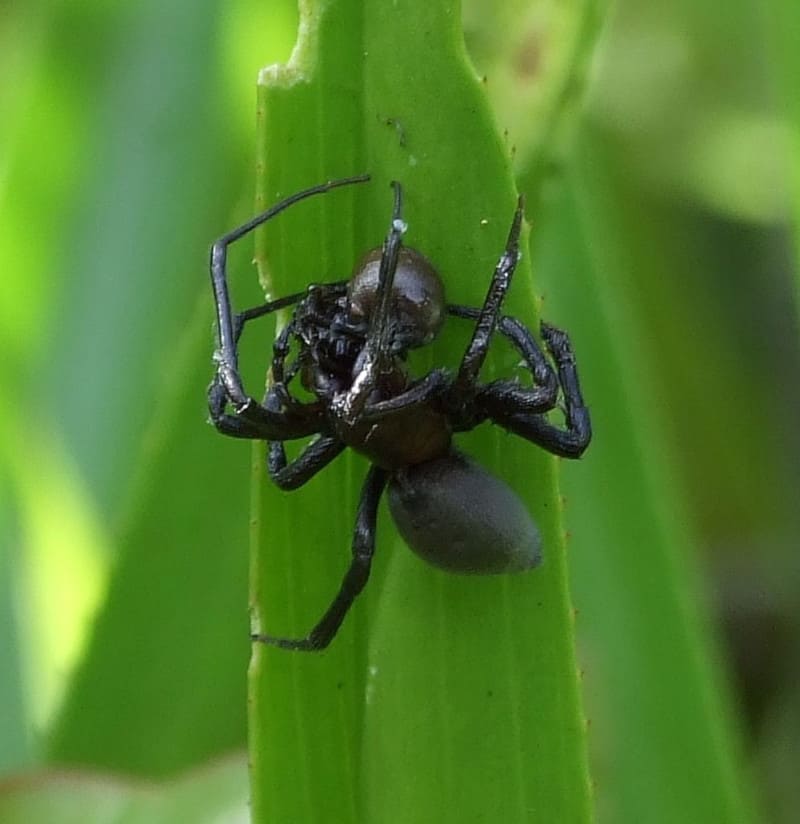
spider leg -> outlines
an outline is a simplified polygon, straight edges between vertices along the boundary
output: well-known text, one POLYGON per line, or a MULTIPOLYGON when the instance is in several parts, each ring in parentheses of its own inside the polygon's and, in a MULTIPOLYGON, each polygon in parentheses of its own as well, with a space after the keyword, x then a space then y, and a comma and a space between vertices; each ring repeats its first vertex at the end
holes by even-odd
MULTIPOLYGON (((509 340, 522 357, 525 364, 533 379, 533 387, 521 387, 517 381, 505 380, 497 380, 477 387, 477 393, 487 407, 497 400, 505 406, 512 404, 519 408, 534 412, 542 412, 552 409, 556 403, 558 392, 558 380, 554 370, 537 342, 525 325, 511 315, 499 318, 496 329, 509 340)), ((479 319, 481 309, 456 305, 450 305, 447 313, 457 317, 469 319, 479 319)))
MULTIPOLYGON (((214 356, 218 364, 217 373, 208 390, 208 402, 211 421, 221 433, 234 437, 266 440, 280 438, 292 438, 312 434, 316 429, 307 417, 297 414, 295 410, 284 412, 280 408, 270 409, 264 407, 246 393, 237 369, 225 371, 220 350, 214 356), (233 406, 235 414, 227 414, 226 408, 229 401, 233 406), (238 388, 236 394, 231 394, 231 379, 238 388)), ((245 310, 232 317, 230 331, 234 353, 247 322, 286 307, 302 299, 305 293, 298 293, 245 310)))
POLYGON ((543 322, 542 335, 556 365, 565 403, 566 426, 561 428, 549 422, 545 414, 533 413, 519 406, 509 409, 496 399, 489 402, 487 406, 491 419, 508 430, 540 446, 557 455, 568 458, 579 458, 588 445, 592 435, 589 411, 582 398, 574 355, 567 333, 543 322))
POLYGON ((292 336, 296 330, 296 322, 294 318, 283 327, 273 343, 273 356, 270 369, 271 373, 271 380, 265 401, 265 407, 278 411, 285 406, 295 408, 301 405, 290 394, 287 386, 288 382, 285 371, 285 362, 290 350, 292 336))
MULTIPOLYGON (((282 439, 301 438, 319 431, 322 424, 318 410, 302 404, 289 405, 286 409, 282 408, 283 395, 289 395, 283 386, 283 394, 273 386, 266 401, 273 397, 276 401, 266 407, 245 393, 239 381, 241 391, 237 397, 231 397, 230 385, 225 382, 221 364, 208 389, 208 408, 211 421, 220 433, 236 438, 248 438, 265 441, 282 439), (226 409, 231 402, 234 414, 229 414, 226 409)), ((246 322, 270 311, 271 303, 257 308, 262 314, 255 314, 252 309, 235 316, 233 328, 234 340, 238 341, 246 322)), ((288 297, 272 303, 286 305, 288 297)))
POLYGON ((219 432, 231 437, 259 440, 274 436, 274 428, 265 428, 252 421, 241 418, 235 414, 229 414, 225 411, 228 401, 227 393, 218 376, 215 377, 207 391, 210 420, 219 432))
MULTIPOLYGON (((273 345, 273 358, 271 366, 272 378, 275 383, 287 383, 284 372, 284 364, 290 351, 291 337, 297 332, 298 319, 294 316, 291 321, 282 328, 273 345)), ((348 281, 338 281, 321 286, 317 285, 312 285, 300 296, 306 299, 304 306, 307 311, 309 305, 315 306, 317 301, 338 297, 347 293, 348 281)))
POLYGON ((523 216, 523 198, 519 198, 505 248, 496 267, 483 305, 479 312, 471 340, 462 359, 454 384, 454 390, 458 395, 469 396, 477 381, 478 375, 485 359, 492 335, 497 325, 502 304, 511 282, 512 277, 520 256, 519 249, 519 237, 523 216))
POLYGON ((296 459, 288 463, 283 442, 279 441, 270 441, 268 452, 268 469, 270 477, 277 486, 286 491, 295 489, 305 484, 308 480, 325 467, 345 449, 345 444, 331 436, 321 436, 304 449, 296 459))
POLYGON ((334 412, 349 423, 354 423, 364 408, 375 386, 385 361, 391 357, 388 348, 389 321, 393 283, 403 236, 407 227, 402 218, 402 186, 396 181, 392 181, 395 197, 390 229, 384 242, 380 262, 375 308, 372 314, 366 341, 364 361, 350 389, 334 399, 331 405, 334 412))
POLYGON ((234 341, 237 345, 246 322, 259 318, 298 302, 307 294, 303 291, 255 306, 241 312, 234 316, 234 341))
POLYGON ((369 181, 369 174, 354 177, 330 181, 299 192, 274 205, 245 223, 224 235, 213 244, 210 256, 210 272, 217 313, 220 350, 219 357, 220 363, 235 370, 237 363, 233 316, 227 283, 226 269, 227 251, 228 246, 289 207, 310 196, 327 192, 334 188, 355 183, 369 181))
MULTIPOLYGON (((213 244, 210 255, 210 273, 217 314, 218 349, 215 355, 218 379, 239 416, 248 423, 268 429, 275 426, 274 437, 280 437, 281 426, 287 426, 285 419, 277 420, 246 393, 238 369, 237 336, 237 324, 233 314, 227 281, 226 267, 228 246, 295 203, 313 195, 325 193, 336 187, 368 181, 369 175, 355 177, 332 181, 301 191, 281 201, 242 225, 224 235, 213 244)), ((266 305, 254 311, 264 314, 272 310, 266 305)))
POLYGON ((355 599, 363 589, 368 579, 375 548, 377 513, 379 501, 387 482, 387 471, 374 466, 368 472, 363 486, 357 514, 352 546, 352 561, 345 575, 339 591, 322 618, 304 639, 287 639, 256 633, 251 636, 251 640, 287 649, 309 651, 321 650, 328 646, 338 630, 355 599))
MULTIPOLYGON (((219 371, 208 390, 208 396, 211 421, 220 432, 233 437, 268 440, 301 437, 316 432, 318 416, 310 416, 312 406, 301 404, 293 399, 286 388, 287 379, 284 370, 284 363, 289 351, 291 335, 295 332, 295 324, 293 320, 284 326, 274 344, 272 367, 273 381, 264 406, 248 396, 245 410, 234 402, 235 414, 226 414, 226 406, 231 399, 219 371), (309 427, 308 421, 314 420, 314 425, 309 427)), ((289 306, 303 299, 309 293, 300 292, 250 308, 234 316, 232 330, 234 345, 237 345, 248 322, 289 306)), ((327 288, 334 292, 346 289, 346 282, 330 284, 327 288)))
POLYGON ((362 414, 363 421, 373 423, 385 418, 396 412, 430 403, 438 395, 442 395, 450 384, 447 371, 443 369, 434 369, 425 378, 415 383, 409 388, 397 395, 381 401, 365 405, 362 414))

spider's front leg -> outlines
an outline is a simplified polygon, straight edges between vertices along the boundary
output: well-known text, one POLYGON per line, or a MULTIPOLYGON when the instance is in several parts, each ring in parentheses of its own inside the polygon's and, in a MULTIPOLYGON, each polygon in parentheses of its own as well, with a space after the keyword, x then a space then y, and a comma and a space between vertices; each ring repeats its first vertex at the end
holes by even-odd
POLYGON ((580 388, 575 359, 568 336, 565 332, 546 323, 541 324, 543 338, 556 366, 560 386, 563 393, 565 417, 565 427, 559 427, 551 423, 544 414, 526 409, 525 404, 513 399, 504 399, 492 391, 490 385, 485 396, 479 397, 479 403, 485 406, 488 415, 495 423, 561 457, 579 458, 588 446, 592 435, 589 411, 584 402, 580 388))
MULTIPOLYGON (((472 337, 463 357, 453 384, 454 394, 468 398, 472 395, 482 366, 485 360, 492 337, 500 317, 501 308, 520 257, 519 246, 519 238, 522 225, 524 201, 520 196, 504 250, 497 264, 482 308, 475 313, 476 322, 472 337)), ((464 307, 450 307, 450 313, 464 316, 464 307)))
POLYGON ((234 316, 227 279, 227 257, 228 247, 295 203, 312 196, 325 193, 338 187, 368 181, 368 174, 354 177, 331 181, 306 189, 288 197, 221 237, 212 245, 209 265, 212 288, 216 309, 218 346, 214 358, 217 364, 216 376, 209 390, 209 407, 212 421, 221 432, 236 437, 268 439, 287 439, 310 434, 316 430, 311 420, 305 417, 288 413, 275 413, 260 404, 246 392, 238 367, 238 339, 246 322, 298 301, 303 293, 276 300, 234 316), (225 411, 229 403, 236 413, 232 416, 225 411))
POLYGON ((408 227, 402 217, 403 196, 401 184, 392 180, 391 185, 394 191, 394 202, 390 227, 381 249, 379 261, 377 283, 374 287, 374 304, 372 308, 362 356, 357 366, 357 371, 349 388, 335 395, 330 404, 330 411, 347 426, 355 426, 363 414, 371 396, 382 377, 394 370, 394 358, 391 351, 392 324, 391 320, 393 287, 402 245, 402 237, 408 227))
MULTIPOLYGON (((269 403, 270 393, 264 406, 245 392, 236 366, 226 365, 219 360, 216 374, 207 392, 210 420, 222 434, 234 437, 261 440, 286 440, 308 436, 319 431, 321 419, 318 410, 298 404, 285 408, 279 403, 269 403)), ((249 320, 267 313, 274 304, 287 305, 288 297, 246 312, 236 316, 232 324, 232 341, 237 344, 245 323, 249 320)), ((280 397, 278 390, 271 395, 280 397)))
MULTIPOLYGON (((473 420, 481 420, 474 417, 473 395, 480 397, 482 411, 489 415, 493 406, 507 407, 511 405, 520 411, 543 412, 552 409, 556 402, 559 386, 557 376, 546 356, 529 330, 516 318, 504 315, 497 323, 497 331, 509 340, 522 358, 524 365, 530 373, 533 383, 531 387, 522 387, 517 380, 499 379, 485 385, 474 385, 470 391, 455 389, 453 408, 472 411, 473 420)), ((447 312, 456 317, 473 320, 477 320, 482 312, 478 308, 456 305, 450 305, 447 312)), ((464 422, 465 428, 472 428, 468 413, 464 422)))
POLYGON ((229 399, 226 389, 217 373, 208 389, 207 395, 210 420, 219 432, 228 436, 237 438, 258 440, 268 438, 267 432, 274 438, 274 426, 266 429, 253 422, 226 411, 229 403, 229 399))
POLYGON ((555 372, 531 333, 517 318, 507 316, 500 319, 498 326, 499 331, 508 338, 523 358, 523 362, 533 378, 533 386, 523 387, 518 380, 501 379, 493 381, 479 389, 478 395, 486 408, 490 409, 499 401, 503 409, 512 406, 521 411, 534 412, 546 412, 554 407, 558 396, 559 382, 555 372))

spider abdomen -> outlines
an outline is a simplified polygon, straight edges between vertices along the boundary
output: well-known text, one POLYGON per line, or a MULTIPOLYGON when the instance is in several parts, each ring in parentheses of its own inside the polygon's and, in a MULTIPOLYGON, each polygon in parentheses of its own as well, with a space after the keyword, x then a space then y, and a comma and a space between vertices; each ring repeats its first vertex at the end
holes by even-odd
POLYGON ((397 470, 389 482, 388 493, 390 509, 401 536, 414 552, 433 565, 450 572, 473 574, 494 574, 524 571, 538 565, 541 559, 541 540, 539 532, 522 501, 506 484, 460 453, 451 452, 443 457, 397 470))

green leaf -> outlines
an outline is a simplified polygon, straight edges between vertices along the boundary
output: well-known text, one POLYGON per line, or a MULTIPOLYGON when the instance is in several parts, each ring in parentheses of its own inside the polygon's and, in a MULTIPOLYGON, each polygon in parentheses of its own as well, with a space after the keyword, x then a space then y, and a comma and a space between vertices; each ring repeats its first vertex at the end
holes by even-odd
MULTIPOLYGON (((413 556, 398 538, 387 511, 380 511, 378 551, 370 584, 327 653, 305 655, 257 646, 251 670, 251 751, 254 820, 357 822, 588 821, 589 791, 554 459, 533 447, 488 426, 458 442, 524 496, 543 532, 546 558, 541 570, 515 577, 462 578, 435 571, 413 556)), ((350 0, 306 6, 295 56, 287 67, 270 67, 262 73, 259 205, 266 205, 301 188, 331 178, 370 172, 371 183, 306 201, 264 228, 257 252, 265 287, 274 296, 302 289, 308 282, 347 278, 360 255, 383 240, 391 211, 390 179, 401 180, 406 192, 407 243, 423 251, 443 274, 450 301, 480 305, 507 235, 515 201, 508 153, 495 128, 484 93, 463 52, 458 3, 400 2, 367 7, 350 0)), ((278 493, 263 478, 263 453, 255 457, 256 513, 252 600, 257 625, 269 634, 304 636, 330 602, 348 562, 350 541, 365 461, 349 456, 340 459, 296 493, 278 493)), ((471 329, 453 321, 418 368, 457 363, 471 329)), ((523 259, 506 308, 536 328, 528 262, 523 259)), ((500 346, 484 375, 512 371, 517 358, 500 346)))
POLYGON ((501 4, 490 0, 466 0, 464 14, 465 37, 470 55, 484 78, 494 113, 508 138, 518 179, 526 181, 525 192, 538 195, 539 179, 564 147, 558 136, 574 125, 575 118, 563 116, 582 105, 585 82, 606 3, 602 0, 535 0, 505 0, 501 4))

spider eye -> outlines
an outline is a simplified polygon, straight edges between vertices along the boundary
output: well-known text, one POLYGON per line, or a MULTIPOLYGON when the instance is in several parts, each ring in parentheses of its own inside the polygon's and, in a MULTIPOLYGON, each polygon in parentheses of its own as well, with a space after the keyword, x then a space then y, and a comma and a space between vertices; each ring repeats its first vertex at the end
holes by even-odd
MULTIPOLYGON (((397 342, 402 349, 417 347, 430 342, 440 330, 445 317, 445 299, 442 281, 431 263, 418 251, 405 247, 400 250, 392 288, 392 311, 401 340, 397 342)), ((359 263, 349 283, 348 298, 350 316, 354 320, 368 320, 375 306, 382 248, 372 249, 359 263)))

